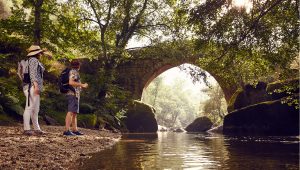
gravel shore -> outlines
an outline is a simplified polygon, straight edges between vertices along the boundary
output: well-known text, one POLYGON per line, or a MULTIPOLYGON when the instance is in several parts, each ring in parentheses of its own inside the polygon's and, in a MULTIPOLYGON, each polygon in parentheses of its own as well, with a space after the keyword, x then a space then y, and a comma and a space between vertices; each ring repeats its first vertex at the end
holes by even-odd
POLYGON ((61 135, 65 127, 59 126, 43 126, 40 128, 48 134, 44 135, 39 135, 29 136, 23 135, 22 125, 14 127, 0 126, 0 169, 56 169, 75 169, 79 159, 89 157, 88 154, 97 152, 110 147, 120 139, 121 134, 108 131, 104 131, 85 129, 80 128, 80 131, 86 135, 80 136, 72 136, 68 137, 61 135))

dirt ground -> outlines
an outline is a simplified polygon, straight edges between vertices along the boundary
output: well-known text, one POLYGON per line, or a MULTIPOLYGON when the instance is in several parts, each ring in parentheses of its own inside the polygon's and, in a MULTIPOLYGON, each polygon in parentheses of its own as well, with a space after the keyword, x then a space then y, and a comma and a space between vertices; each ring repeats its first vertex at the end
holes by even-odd
POLYGON ((0 126, 0 170, 9 169, 55 169, 76 169, 76 164, 78 164, 80 158, 86 158, 90 156, 88 154, 97 152, 110 147, 120 139, 121 134, 108 131, 104 131, 84 129, 79 130, 85 134, 84 136, 71 136, 67 137, 62 135, 64 127, 54 126, 43 126, 40 128, 48 134, 44 135, 40 135, 29 136, 23 135, 23 130, 21 125, 14 127, 0 126))

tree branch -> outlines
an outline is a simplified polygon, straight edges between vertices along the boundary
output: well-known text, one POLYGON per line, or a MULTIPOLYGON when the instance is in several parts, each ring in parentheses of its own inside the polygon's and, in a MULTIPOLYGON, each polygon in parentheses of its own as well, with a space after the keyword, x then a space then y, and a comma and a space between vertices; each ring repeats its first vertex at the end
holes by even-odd
POLYGON ((94 4, 93 4, 92 0, 87 0, 91 7, 93 11, 93 13, 94 13, 97 20, 97 22, 100 28, 100 32, 103 27, 103 24, 101 24, 101 21, 96 9, 94 4))
MULTIPOLYGON (((254 20, 252 24, 247 31, 243 34, 241 36, 237 42, 234 42, 228 45, 230 46, 224 51, 222 53, 219 57, 214 60, 214 61, 219 60, 225 56, 229 51, 229 49, 230 49, 235 46, 239 45, 242 41, 244 41, 254 28, 256 28, 257 25, 261 19, 262 18, 270 11, 275 7, 280 4, 283 0, 278 0, 273 4, 269 7, 269 8, 264 11, 262 11, 258 17, 254 20)), ((266 4, 268 2, 267 0, 266 4)))
POLYGON ((84 17, 84 20, 90 21, 94 22, 98 24, 98 22, 96 20, 89 18, 84 17))
POLYGON ((113 1, 111 0, 110 0, 108 13, 106 19, 106 24, 104 26, 105 31, 108 26, 110 22, 112 9, 113 5, 113 1))
MULTIPOLYGON (((101 35, 101 44, 103 51, 104 57, 108 60, 109 60, 108 57, 107 52, 107 48, 105 40, 105 34, 108 23, 104 24, 106 25, 101 24, 101 20, 100 17, 97 12, 96 8, 92 1, 93 0, 87 0, 91 6, 92 9, 94 13, 97 20, 97 24, 98 23, 101 34, 100 37, 101 35)), ((108 10, 111 11, 111 9, 108 10)), ((108 15, 110 15, 109 13, 108 15)))
POLYGON ((126 34, 126 33, 128 30, 130 19, 131 18, 130 15, 130 9, 132 5, 132 1, 128 2, 125 0, 124 1, 124 5, 123 3, 125 10, 125 17, 123 21, 122 30, 120 34, 117 34, 116 41, 116 47, 118 48, 122 42, 126 34))
MULTIPOLYGON (((148 0, 145 0, 143 4, 143 7, 142 8, 135 18, 135 20, 133 22, 128 28, 126 32, 124 32, 123 37, 121 37, 122 39, 118 45, 120 45, 117 47, 121 48, 125 48, 126 45, 129 40, 132 36, 134 32, 135 30, 136 32, 137 27, 140 22, 140 20, 142 16, 143 15, 145 10, 147 7, 148 0)), ((127 25, 129 25, 129 21, 128 20, 127 25)))
POLYGON ((137 29, 143 29, 151 27, 165 27, 170 28, 168 25, 164 24, 157 23, 159 24, 155 24, 143 25, 139 25, 138 24, 137 29))

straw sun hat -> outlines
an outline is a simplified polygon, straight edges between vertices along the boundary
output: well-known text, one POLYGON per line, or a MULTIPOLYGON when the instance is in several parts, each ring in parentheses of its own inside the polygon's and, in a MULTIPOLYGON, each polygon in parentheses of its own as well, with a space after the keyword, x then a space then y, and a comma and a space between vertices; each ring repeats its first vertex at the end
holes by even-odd
POLYGON ((44 51, 40 48, 41 47, 37 45, 33 45, 31 46, 27 49, 28 55, 27 53, 28 58, 29 56, 33 56, 42 52, 44 51))
POLYGON ((50 57, 52 57, 52 53, 46 49, 41 49, 40 46, 36 45, 34 45, 30 46, 27 50, 28 54, 27 55, 28 57, 33 56, 37 54, 42 53, 48 57, 52 58, 50 57))

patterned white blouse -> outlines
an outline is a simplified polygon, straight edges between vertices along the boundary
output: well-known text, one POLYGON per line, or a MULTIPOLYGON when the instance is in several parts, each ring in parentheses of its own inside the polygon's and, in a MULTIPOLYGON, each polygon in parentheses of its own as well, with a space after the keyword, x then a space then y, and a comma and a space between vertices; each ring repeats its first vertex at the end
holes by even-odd
MULTIPOLYGON (((25 72, 29 72, 31 82, 31 86, 33 86, 33 82, 37 82, 38 86, 40 91, 43 91, 43 72, 45 71, 45 67, 43 65, 38 59, 34 57, 30 57, 28 60, 28 65, 30 66, 26 68, 25 67, 25 72), (28 69, 29 68, 29 71, 28 69)), ((28 89, 28 84, 23 87, 25 89, 23 90, 28 89)))

